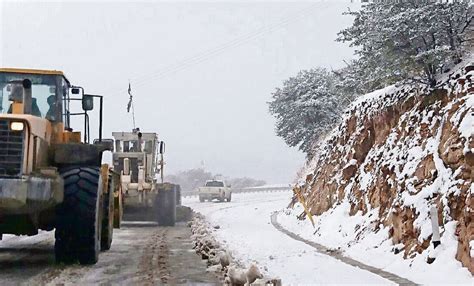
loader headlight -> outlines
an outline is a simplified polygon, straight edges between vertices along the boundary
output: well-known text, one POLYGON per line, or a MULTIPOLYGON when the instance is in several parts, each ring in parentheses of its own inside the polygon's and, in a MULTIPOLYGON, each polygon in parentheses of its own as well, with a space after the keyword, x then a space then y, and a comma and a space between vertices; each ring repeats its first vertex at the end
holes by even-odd
POLYGON ((16 131, 22 131, 24 128, 24 123, 22 122, 11 122, 10 127, 11 130, 16 131))

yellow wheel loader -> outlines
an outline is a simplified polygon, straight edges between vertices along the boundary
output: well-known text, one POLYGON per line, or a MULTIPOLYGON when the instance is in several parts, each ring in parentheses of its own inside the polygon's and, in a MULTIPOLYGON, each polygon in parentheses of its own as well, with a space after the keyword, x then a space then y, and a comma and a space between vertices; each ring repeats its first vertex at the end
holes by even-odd
POLYGON ((152 220, 163 226, 174 226, 176 221, 176 206, 180 204, 180 186, 175 184, 167 183, 163 183, 163 171, 164 163, 163 158, 165 142, 159 141, 156 133, 143 133, 137 128, 130 132, 113 132, 112 135, 115 140, 115 150, 113 154, 113 163, 115 172, 120 173, 123 193, 123 199, 125 218, 132 220, 152 220), (157 183, 160 179, 161 183, 157 183))
POLYGON ((82 264, 93 264, 97 262, 100 250, 107 250, 111 247, 114 225, 119 226, 121 215, 120 205, 115 202, 121 191, 120 176, 112 172, 109 166, 101 164, 103 151, 113 149, 113 141, 102 140, 102 96, 85 94, 83 88, 73 86, 61 71, 0 68, 0 234, 35 235, 40 230, 55 230, 55 252, 56 262, 71 263, 78 261, 82 264), (89 119, 88 112, 93 109, 95 99, 100 99, 99 139, 90 144, 89 119), (73 130, 70 118, 74 116, 82 116, 84 120, 84 134, 73 130), (73 112, 74 101, 82 104, 82 112, 73 112))

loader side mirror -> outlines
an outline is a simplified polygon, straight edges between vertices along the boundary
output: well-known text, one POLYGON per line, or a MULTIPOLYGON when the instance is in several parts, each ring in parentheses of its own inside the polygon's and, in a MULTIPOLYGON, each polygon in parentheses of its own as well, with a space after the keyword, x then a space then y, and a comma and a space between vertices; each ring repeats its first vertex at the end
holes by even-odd
POLYGON ((165 143, 166 142, 162 141, 161 140, 159 148, 159 152, 160 154, 164 154, 165 152, 165 143))
POLYGON ((82 107, 84 111, 88 111, 93 110, 94 104, 94 100, 93 96, 88 95, 84 94, 82 98, 82 107))

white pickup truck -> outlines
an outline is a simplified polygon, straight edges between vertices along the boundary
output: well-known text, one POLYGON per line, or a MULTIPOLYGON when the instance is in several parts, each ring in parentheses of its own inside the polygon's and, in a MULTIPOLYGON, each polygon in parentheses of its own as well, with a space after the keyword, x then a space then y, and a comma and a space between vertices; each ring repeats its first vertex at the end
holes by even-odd
POLYGON ((199 198, 200 202, 204 202, 206 200, 210 200, 217 199, 221 202, 225 200, 230 203, 231 199, 232 191, 230 185, 226 185, 224 181, 216 180, 207 180, 204 187, 198 188, 199 198))

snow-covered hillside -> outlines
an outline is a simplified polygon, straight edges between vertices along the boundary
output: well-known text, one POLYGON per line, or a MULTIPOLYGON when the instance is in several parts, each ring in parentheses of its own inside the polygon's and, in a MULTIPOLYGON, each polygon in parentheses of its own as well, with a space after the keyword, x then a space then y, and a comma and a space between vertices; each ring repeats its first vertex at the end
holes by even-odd
MULTIPOLYGON (((307 166, 301 181, 301 193, 316 221, 316 231, 313 236, 322 242, 329 242, 332 247, 340 247, 349 253, 362 245, 366 248, 380 248, 392 252, 391 257, 402 256, 407 263, 402 264, 411 266, 432 263, 432 270, 444 268, 443 274, 459 274, 462 280, 465 273, 472 274, 474 270, 473 248, 474 232, 474 188, 472 184, 474 176, 474 88, 473 84, 474 64, 470 62, 461 66, 446 77, 444 88, 430 91, 412 86, 390 87, 365 95, 353 104, 339 128, 333 132, 318 151, 316 156, 307 166), (429 210, 433 206, 437 207, 441 234, 441 245, 434 250, 431 242, 432 230, 429 210)), ((301 217, 302 209, 291 212, 289 218, 295 220, 295 213, 301 217)), ((445 281, 457 281, 454 277, 445 281)))

